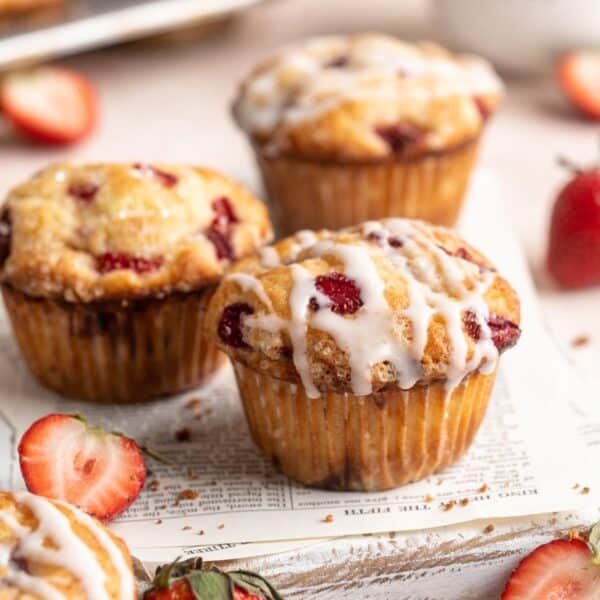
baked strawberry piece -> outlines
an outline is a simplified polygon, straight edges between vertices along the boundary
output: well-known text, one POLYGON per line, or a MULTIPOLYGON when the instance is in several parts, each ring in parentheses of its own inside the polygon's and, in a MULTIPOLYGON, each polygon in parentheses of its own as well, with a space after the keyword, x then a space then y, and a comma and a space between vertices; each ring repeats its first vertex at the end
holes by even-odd
POLYGON ((65 501, 78 507, 105 522, 113 519, 135 501, 143 487, 146 475, 146 469, 142 453, 135 441, 120 434, 107 432, 97 427, 90 426, 82 417, 60 414, 50 414, 33 423, 23 436, 18 447, 21 471, 29 491, 52 499, 65 501))
POLYGON ((588 539, 579 536, 571 539, 560 539, 541 545, 521 561, 510 577, 501 596, 501 600, 600 600, 600 562, 595 541, 597 540, 597 525, 591 532, 588 539))
POLYGON ((600 205, 598 201, 600 197, 600 168, 595 167, 585 170, 574 169, 573 177, 561 191, 555 203, 551 219, 547 265, 550 272, 559 284, 566 288, 579 288, 600 283, 600 205))
POLYGON ((29 71, 21 71, 10 74, 3 79, 0 88, 0 102, 6 118, 17 130, 38 141, 50 144, 67 144, 80 140, 90 133, 96 124, 98 113, 98 105, 96 92, 92 84, 82 75, 69 69, 53 66, 42 66, 29 71))
POLYGON ((151 588, 144 595, 144 600, 281 600, 281 596, 267 580, 256 574, 245 571, 224 572, 213 568, 209 570, 203 568, 201 559, 194 559, 181 563, 176 562, 159 568, 151 588))

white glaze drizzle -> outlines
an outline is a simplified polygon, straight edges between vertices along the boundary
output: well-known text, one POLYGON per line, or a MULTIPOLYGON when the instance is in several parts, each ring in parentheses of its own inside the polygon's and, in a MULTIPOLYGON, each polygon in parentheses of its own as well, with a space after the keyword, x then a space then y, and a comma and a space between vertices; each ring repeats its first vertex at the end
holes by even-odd
POLYGON ((417 78, 427 79, 427 86, 402 86, 402 94, 407 100, 423 98, 424 93, 434 96, 493 94, 501 92, 502 84, 488 63, 476 57, 455 58, 428 54, 419 48, 383 35, 368 34, 352 37, 334 36, 310 40, 303 45, 286 49, 267 69, 248 79, 237 107, 237 114, 243 128, 251 132, 271 132, 282 122, 296 124, 322 113, 347 100, 384 99, 397 100, 401 72, 405 81, 417 78), (331 67, 332 61, 343 55, 348 64, 331 67))
POLYGON ((351 389, 355 395, 366 395, 372 392, 372 366, 386 362, 394 367, 399 388, 406 389, 413 387, 423 375, 421 359, 425 351, 431 319, 436 313, 444 319, 449 340, 449 361, 446 367, 446 384, 449 394, 467 374, 476 370, 486 373, 493 372, 498 356, 488 324, 489 310, 484 299, 485 292, 496 276, 492 271, 481 271, 477 265, 445 252, 425 224, 405 219, 388 219, 364 223, 359 230, 365 238, 370 233, 379 233, 381 240, 378 247, 366 242, 349 244, 307 236, 307 244, 303 249, 303 258, 331 256, 342 262, 344 274, 356 282, 361 292, 362 307, 350 316, 340 315, 329 309, 331 301, 316 288, 314 275, 301 265, 293 263, 290 267, 294 282, 289 297, 290 319, 266 320, 276 313, 261 284, 253 275, 230 274, 245 290, 252 289, 265 305, 269 314, 248 318, 248 324, 260 327, 264 322, 272 332, 276 329, 287 331, 292 343, 294 364, 308 396, 315 397, 320 394, 312 378, 307 341, 308 328, 313 327, 330 335, 340 349, 347 354, 351 372, 351 389), (375 253, 383 253, 402 277, 407 289, 408 306, 394 314, 385 296, 385 285, 372 259, 375 253), (466 310, 472 312, 480 328, 479 340, 473 340, 471 359, 463 319, 466 310), (401 335, 396 330, 398 316, 410 322, 411 336, 401 335), (394 247, 386 241, 393 236, 402 241, 401 247, 394 247), (316 311, 309 310, 309 302, 314 297, 321 308, 316 311))
MULTIPOLYGON (((31 510, 38 522, 37 528, 33 531, 21 525, 14 516, 5 511, 0 513, 0 519, 12 532, 16 539, 14 545, 16 556, 62 567, 74 575, 83 587, 87 600, 111 600, 105 586, 107 577, 100 565, 94 553, 79 537, 73 530, 68 519, 59 509, 46 499, 27 492, 17 492, 13 494, 15 501, 31 510), (44 546, 45 538, 53 540, 58 548, 44 546)), ((72 507, 68 507, 77 520, 89 530, 109 556, 119 576, 120 585, 119 600, 129 600, 134 597, 134 579, 123 555, 110 538, 92 518, 72 507)), ((2 576, 7 580, 47 600, 64 600, 64 596, 55 588, 42 579, 11 568, 8 561, 8 573, 2 576)))

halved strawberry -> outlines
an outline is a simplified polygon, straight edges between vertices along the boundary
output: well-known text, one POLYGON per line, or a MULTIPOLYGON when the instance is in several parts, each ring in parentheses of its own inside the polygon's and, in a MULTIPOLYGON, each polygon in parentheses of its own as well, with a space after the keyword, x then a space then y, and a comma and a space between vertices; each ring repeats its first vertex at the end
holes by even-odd
POLYGON ((68 144, 79 140, 87 135, 93 128, 97 120, 97 100, 95 88, 86 78, 74 71, 62 67, 50 66, 42 66, 29 71, 19 71, 6 75, 0 85, 0 103, 7 119, 20 131, 39 141, 50 144, 68 144))
POLYGON ((575 538, 555 540, 538 547, 519 564, 510 577, 501 596, 501 600, 600 600, 600 568, 594 561, 594 554, 584 540, 575 538))
POLYGON ((246 571, 238 571, 224 572, 214 568, 205 570, 202 566, 202 558, 197 558, 180 563, 176 561, 169 565, 164 565, 158 569, 151 588, 143 595, 143 600, 283 600, 279 594, 267 580, 257 574, 246 571))
POLYGON ((146 468, 141 450, 132 439, 91 426, 81 417, 61 414, 50 414, 33 423, 23 436, 18 449, 22 474, 28 489, 35 494, 68 502, 81 508, 90 514, 104 521, 110 521, 129 506, 137 497, 143 487, 146 475, 146 468))
POLYGON ((567 53, 561 57, 557 65, 556 72, 558 83, 566 95, 578 109, 591 119, 600 120, 600 51, 590 50, 576 50, 567 53))

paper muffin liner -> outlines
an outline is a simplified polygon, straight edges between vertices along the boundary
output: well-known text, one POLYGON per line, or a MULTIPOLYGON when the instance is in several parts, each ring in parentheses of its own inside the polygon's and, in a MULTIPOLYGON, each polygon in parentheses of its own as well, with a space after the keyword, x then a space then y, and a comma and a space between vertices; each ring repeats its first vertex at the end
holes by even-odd
POLYGON ((7 285, 2 285, 2 294, 17 342, 28 366, 40 383, 66 396, 99 403, 129 403, 143 401, 193 388, 217 371, 227 358, 207 339, 204 326, 206 307, 215 288, 209 287, 189 294, 171 294, 162 299, 135 300, 128 302, 71 303, 59 300, 31 297, 7 285))
POLYGON ((303 386, 270 377, 234 361, 236 377, 251 433, 258 447, 289 477, 303 484, 327 489, 373 491, 394 488, 423 478, 444 469, 460 459, 472 443, 484 416, 496 375, 470 374, 450 394, 442 382, 405 390, 393 389, 365 396, 325 392, 320 398, 308 398, 303 386))
POLYGON ((478 140, 474 140, 458 148, 407 159, 400 158, 368 163, 313 161, 287 156, 272 156, 255 145, 258 162, 268 196, 282 234, 289 234, 301 229, 338 229, 365 221, 391 217, 405 217, 422 219, 435 224, 452 226, 457 220, 477 153, 478 140))

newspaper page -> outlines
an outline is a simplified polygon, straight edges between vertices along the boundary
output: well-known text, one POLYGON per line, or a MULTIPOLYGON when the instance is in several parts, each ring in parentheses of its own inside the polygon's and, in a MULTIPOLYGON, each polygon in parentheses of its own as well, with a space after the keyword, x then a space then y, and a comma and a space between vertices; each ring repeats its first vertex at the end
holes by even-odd
POLYGON ((493 173, 482 171, 475 176, 461 229, 464 236, 488 255, 517 289, 522 301, 523 336, 517 347, 504 356, 488 413, 472 448, 459 463, 430 478, 390 491, 376 493, 334 492, 305 488, 290 481, 261 456, 250 438, 230 367, 225 367, 208 385, 180 396, 141 405, 99 406, 71 401, 43 389, 29 374, 14 343, 4 314, 0 312, 0 488, 10 489, 23 488, 16 449, 20 436, 33 420, 51 412, 81 413, 91 422, 110 429, 123 431, 170 460, 169 464, 148 460, 149 474, 146 487, 134 505, 111 526, 139 556, 159 556, 161 548, 190 553, 198 551, 223 559, 310 543, 309 539, 391 531, 416 530, 472 520, 572 510, 592 501, 593 494, 582 495, 573 485, 580 482, 594 490, 594 482, 585 479, 593 472, 585 467, 583 446, 576 428, 588 430, 586 443, 600 442, 600 429, 580 406, 575 410, 566 396, 572 389, 572 370, 549 336, 542 321, 525 261, 504 215, 501 190, 493 173))

